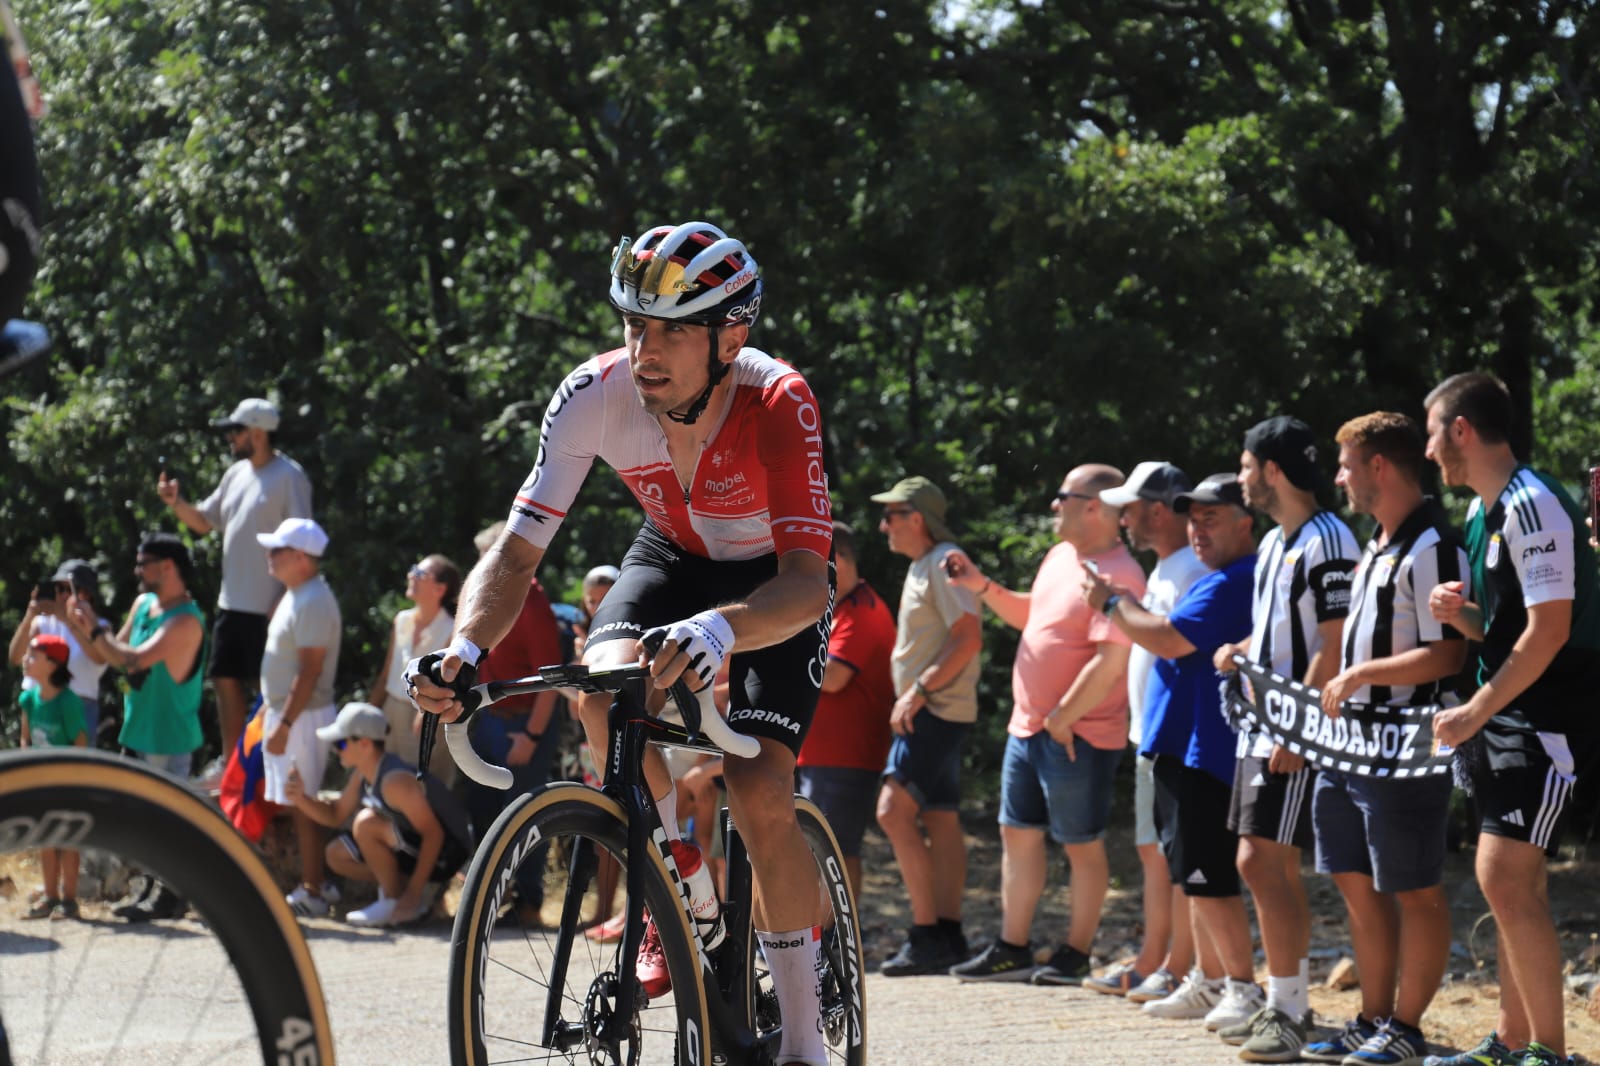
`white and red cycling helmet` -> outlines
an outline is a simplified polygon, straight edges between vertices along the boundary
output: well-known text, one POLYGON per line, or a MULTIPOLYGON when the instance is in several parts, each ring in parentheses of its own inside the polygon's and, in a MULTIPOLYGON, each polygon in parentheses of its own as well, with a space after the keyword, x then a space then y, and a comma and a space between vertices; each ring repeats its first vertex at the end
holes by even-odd
POLYGON ((696 221, 651 229, 636 241, 623 237, 614 252, 609 290, 611 303, 623 313, 711 326, 753 325, 759 314, 763 288, 758 265, 743 244, 710 223, 696 221))

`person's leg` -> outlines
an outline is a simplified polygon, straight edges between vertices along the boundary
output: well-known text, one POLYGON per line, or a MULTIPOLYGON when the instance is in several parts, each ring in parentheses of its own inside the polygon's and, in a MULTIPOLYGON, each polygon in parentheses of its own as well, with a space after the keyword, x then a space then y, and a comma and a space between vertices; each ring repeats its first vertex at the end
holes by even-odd
POLYGON ((1109 888, 1109 867, 1103 840, 1097 839, 1086 843, 1063 845, 1070 867, 1069 897, 1071 910, 1067 944, 1086 954, 1090 954, 1101 917, 1104 900, 1109 888))
POLYGON ((1400 927, 1399 911, 1394 897, 1377 891, 1370 876, 1354 872, 1333 874, 1333 879, 1346 904, 1353 951, 1360 978, 1362 1014, 1367 1019, 1387 1018, 1394 1013, 1400 927))
POLYGON ((1001 938, 1007 943, 1025 947, 1030 941, 1032 923, 1046 884, 1048 864, 1044 830, 1001 825, 1000 829, 1002 846, 1001 886, 1002 910, 1001 938))
POLYGON ((912 914, 912 925, 930 926, 935 924, 939 916, 934 887, 933 861, 919 821, 920 805, 901 782, 891 777, 885 779, 879 795, 876 815, 878 823, 889 840, 901 872, 912 914))
POLYGON ((1479 883, 1496 921, 1500 954, 1498 967, 1501 984, 1501 1038, 1511 1047, 1525 1040, 1537 1041, 1561 1056, 1565 1054, 1564 1013, 1560 944, 1550 911, 1546 859, 1543 847, 1486 833, 1480 836, 1476 866, 1479 883))
POLYGON ((1394 1018, 1420 1029, 1422 1018, 1438 990, 1447 966, 1452 932, 1448 899, 1441 883, 1430 887, 1397 894, 1399 909, 1399 935, 1398 988, 1394 1003, 1394 1018))
POLYGON ((406 886, 394 850, 394 830, 388 820, 369 809, 363 809, 356 815, 352 828, 352 833, 366 867, 384 895, 392 899, 399 899, 406 886))
POLYGON ((1241 836, 1237 861, 1239 872, 1249 887, 1255 901, 1263 946, 1271 976, 1294 979, 1298 974, 1299 962, 1308 947, 1308 931, 1303 924, 1307 917, 1304 892, 1298 873, 1300 849, 1258 836, 1241 836))
POLYGON ((213 688, 217 703, 219 732, 222 752, 227 753, 234 751, 245 723, 248 708, 249 694, 242 679, 218 676, 213 678, 213 688))
POLYGON ((1165 964, 1175 930, 1173 896, 1166 858, 1162 850, 1155 822, 1155 786, 1152 759, 1139 755, 1136 759, 1134 792, 1135 844, 1141 867, 1144 934, 1139 952, 1132 964, 1137 974, 1148 975, 1165 964))
POLYGON ((38 851, 44 890, 44 899, 49 900, 61 900, 60 873, 60 848, 45 848, 38 851))
POLYGON ((730 811, 747 849, 758 890, 757 927, 772 931, 795 929, 815 924, 819 918, 820 888, 815 862, 799 828, 793 800, 793 753, 776 741, 762 737, 760 754, 752 760, 728 756, 724 765, 730 811))
POLYGON ((366 864, 359 846, 351 834, 343 834, 329 841, 324 851, 325 862, 328 869, 349 880, 368 882, 377 881, 374 873, 366 864))
POLYGON ((1198 957, 1204 970, 1204 952, 1212 951, 1211 964, 1214 970, 1219 965, 1213 948, 1207 947, 1202 951, 1194 935, 1189 901, 1179 886, 1168 883, 1167 896, 1170 902, 1170 916, 1169 923, 1171 931, 1169 951, 1160 964, 1161 968, 1174 975, 1182 975, 1195 966, 1198 957))
POLYGON ((300 853, 301 881, 308 891, 320 896, 325 876, 323 831, 321 826, 297 809, 291 812, 297 843, 300 853))
POLYGON ((1191 912, 1195 915, 1196 941, 1207 938, 1215 950, 1222 975, 1240 982, 1254 982, 1254 974, 1249 921, 1241 895, 1224 897, 1190 897, 1191 912))
POLYGON ((64 901, 73 901, 77 900, 81 855, 76 849, 59 849, 59 857, 61 872, 61 887, 60 898, 64 901))

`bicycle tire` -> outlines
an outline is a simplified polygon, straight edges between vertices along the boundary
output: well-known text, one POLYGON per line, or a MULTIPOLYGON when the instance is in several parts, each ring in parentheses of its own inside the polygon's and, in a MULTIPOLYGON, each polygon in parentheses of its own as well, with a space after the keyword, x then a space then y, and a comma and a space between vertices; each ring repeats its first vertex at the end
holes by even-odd
MULTIPOLYGON (((796 811, 801 830, 814 857, 829 911, 820 923, 824 931, 822 954, 828 965, 820 980, 824 1036, 829 1062, 849 1066, 864 1066, 866 1059, 866 1035, 865 966, 860 937, 859 918, 841 850, 826 818, 812 801, 796 795, 796 811)), ((754 953, 755 936, 753 929, 746 933, 745 942, 753 947, 750 952, 751 977, 749 987, 757 991, 756 1015, 765 1022, 775 1018, 778 1024, 776 999, 754 953)))
MULTIPOLYGON (((495 930, 519 861, 541 840, 551 840, 554 855, 581 837, 616 856, 623 868, 621 903, 626 903, 627 829, 623 807, 602 792, 573 782, 556 782, 519 799, 505 809, 484 838, 469 869, 456 914, 450 953, 448 1022, 452 1061, 457 1066, 485 1066, 513 1053, 517 1062, 591 1062, 588 1049, 580 1044, 566 1049, 540 1045, 556 929, 523 929, 515 958, 497 956, 495 930), (516 1005, 508 1011, 488 1002, 491 983, 496 1001, 504 994, 516 1005), (518 1035, 511 1035, 509 1016, 522 1027, 518 1035)), ((649 1005, 635 1015, 636 1039, 625 1043, 625 1063, 707 1064, 711 1062, 706 1002, 696 950, 681 902, 658 852, 647 848, 644 903, 657 923, 672 982, 671 1005, 649 1005), (651 1010, 672 1013, 671 1028, 644 1024, 651 1010), (660 1033, 659 1042, 646 1047, 646 1033, 660 1033)), ((622 941, 601 945, 578 932, 566 961, 582 975, 574 980, 587 983, 580 993, 563 980, 562 1003, 573 1005, 574 1017, 560 1016, 565 1026, 584 1025, 583 1010, 609 974, 615 974, 622 941)), ((547 875, 547 900, 560 892, 547 875)))
POLYGON ((167 775, 132 760, 93 750, 56 748, 0 753, 0 852, 50 847, 95 848, 113 852, 152 871, 186 897, 223 947, 237 975, 255 1025, 263 1063, 323 1066, 334 1063, 333 1043, 324 998, 313 960, 294 916, 258 854, 221 814, 167 775))

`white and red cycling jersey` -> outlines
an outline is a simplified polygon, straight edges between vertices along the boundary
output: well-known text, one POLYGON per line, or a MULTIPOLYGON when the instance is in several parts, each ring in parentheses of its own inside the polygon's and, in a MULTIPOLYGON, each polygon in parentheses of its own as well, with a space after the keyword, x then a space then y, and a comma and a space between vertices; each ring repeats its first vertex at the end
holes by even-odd
POLYGON ((538 459, 516 498, 507 526, 540 549, 549 545, 597 456, 616 469, 657 530, 686 552, 716 560, 741 560, 805 549, 828 559, 831 546, 831 508, 824 466, 819 408, 801 373, 761 351, 745 347, 731 365, 732 400, 705 444, 688 487, 681 483, 673 467, 664 432, 655 417, 644 410, 636 393, 626 352, 622 348, 591 358, 569 374, 552 399, 542 422, 538 459))

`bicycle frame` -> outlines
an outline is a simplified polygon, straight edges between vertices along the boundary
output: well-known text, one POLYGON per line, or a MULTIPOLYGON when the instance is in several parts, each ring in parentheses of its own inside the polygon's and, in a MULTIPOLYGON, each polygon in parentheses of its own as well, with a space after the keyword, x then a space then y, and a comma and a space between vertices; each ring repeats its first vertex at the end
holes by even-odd
MULTIPOLYGON (((762 1038, 756 1031, 749 930, 753 879, 744 847, 729 819, 724 825, 728 868, 727 900, 722 905, 727 939, 715 950, 719 960, 733 965, 716 966, 706 951, 695 923, 687 883, 681 878, 654 801, 642 772, 647 744, 664 743, 713 754, 723 753, 716 745, 698 739, 685 727, 651 716, 646 709, 648 679, 644 675, 624 679, 614 694, 608 714, 608 767, 602 791, 620 804, 628 815, 627 844, 629 855, 642 855, 653 846, 674 878, 681 904, 690 916, 711 1023, 720 1045, 743 1061, 759 1047, 775 1042, 775 1037, 762 1038)), ((583 1033, 560 1034, 555 1031, 567 961, 577 933, 584 889, 596 860, 591 842, 582 839, 571 855, 545 1010, 544 1046, 557 1048, 582 1037, 583 1033)), ((616 1003, 635 1004, 641 994, 634 966, 644 934, 643 903, 646 863, 635 861, 627 865, 627 915, 620 956, 616 1003)), ((605 1034, 614 1053, 626 1033, 605 1034)))

